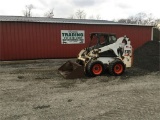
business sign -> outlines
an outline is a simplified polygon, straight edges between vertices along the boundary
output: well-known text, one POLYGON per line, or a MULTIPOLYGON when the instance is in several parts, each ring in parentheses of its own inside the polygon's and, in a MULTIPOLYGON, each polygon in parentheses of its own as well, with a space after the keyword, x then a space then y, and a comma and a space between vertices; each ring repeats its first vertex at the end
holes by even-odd
POLYGON ((61 44, 84 44, 85 42, 85 34, 84 30, 61 30, 61 44))

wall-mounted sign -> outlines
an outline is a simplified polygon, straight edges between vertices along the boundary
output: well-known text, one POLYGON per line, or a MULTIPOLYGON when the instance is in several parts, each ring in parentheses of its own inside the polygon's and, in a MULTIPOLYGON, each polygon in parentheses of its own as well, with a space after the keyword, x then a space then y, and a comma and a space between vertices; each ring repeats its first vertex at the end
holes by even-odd
POLYGON ((61 44, 84 44, 85 42, 85 34, 84 30, 61 30, 61 44))

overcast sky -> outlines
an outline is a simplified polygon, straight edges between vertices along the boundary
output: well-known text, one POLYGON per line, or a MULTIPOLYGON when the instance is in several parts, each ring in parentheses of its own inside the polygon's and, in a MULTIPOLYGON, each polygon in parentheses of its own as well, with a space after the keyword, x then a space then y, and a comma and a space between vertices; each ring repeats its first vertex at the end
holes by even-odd
POLYGON ((39 17, 39 16, 43 16, 45 12, 46 12, 50 9, 54 8, 54 17, 59 18, 67 18, 74 14, 77 10, 84 10, 87 18, 94 16, 94 17, 98 15, 102 18, 100 19, 109 20, 118 19, 122 18, 126 18, 130 16, 134 15, 140 12, 148 13, 146 14, 152 13, 155 18, 160 18, 160 0, 0 0, 0 15, 22 16, 23 16, 23 10, 25 10, 25 6, 31 4, 33 4, 34 8, 32 11, 33 15, 39 17))

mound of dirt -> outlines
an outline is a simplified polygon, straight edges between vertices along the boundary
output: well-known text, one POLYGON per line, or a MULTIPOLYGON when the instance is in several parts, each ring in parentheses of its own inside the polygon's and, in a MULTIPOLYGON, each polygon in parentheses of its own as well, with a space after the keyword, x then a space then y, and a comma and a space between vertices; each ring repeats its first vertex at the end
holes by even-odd
POLYGON ((159 71, 160 69, 160 42, 156 41, 150 41, 146 43, 142 46, 134 51, 134 59, 133 66, 148 70, 149 71, 153 72, 154 71, 159 71))

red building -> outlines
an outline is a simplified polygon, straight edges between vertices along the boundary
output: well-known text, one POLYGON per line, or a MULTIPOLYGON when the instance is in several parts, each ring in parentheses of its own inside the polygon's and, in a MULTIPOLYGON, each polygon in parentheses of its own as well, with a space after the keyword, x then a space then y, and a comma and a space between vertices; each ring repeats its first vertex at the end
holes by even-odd
POLYGON ((89 34, 92 32, 100 32, 115 33, 117 36, 117 38, 126 35, 130 38, 132 45, 135 49, 139 47, 148 41, 152 40, 152 26, 145 26, 137 25, 123 24, 110 21, 102 20, 95 20, 69 19, 55 18, 33 17, 29 18, 29 17, 2 16, 1 16, 0 17, 0 60, 9 60, 32 59, 56 58, 67 58, 76 57, 80 50, 84 48, 88 45, 89 39, 89 34))

